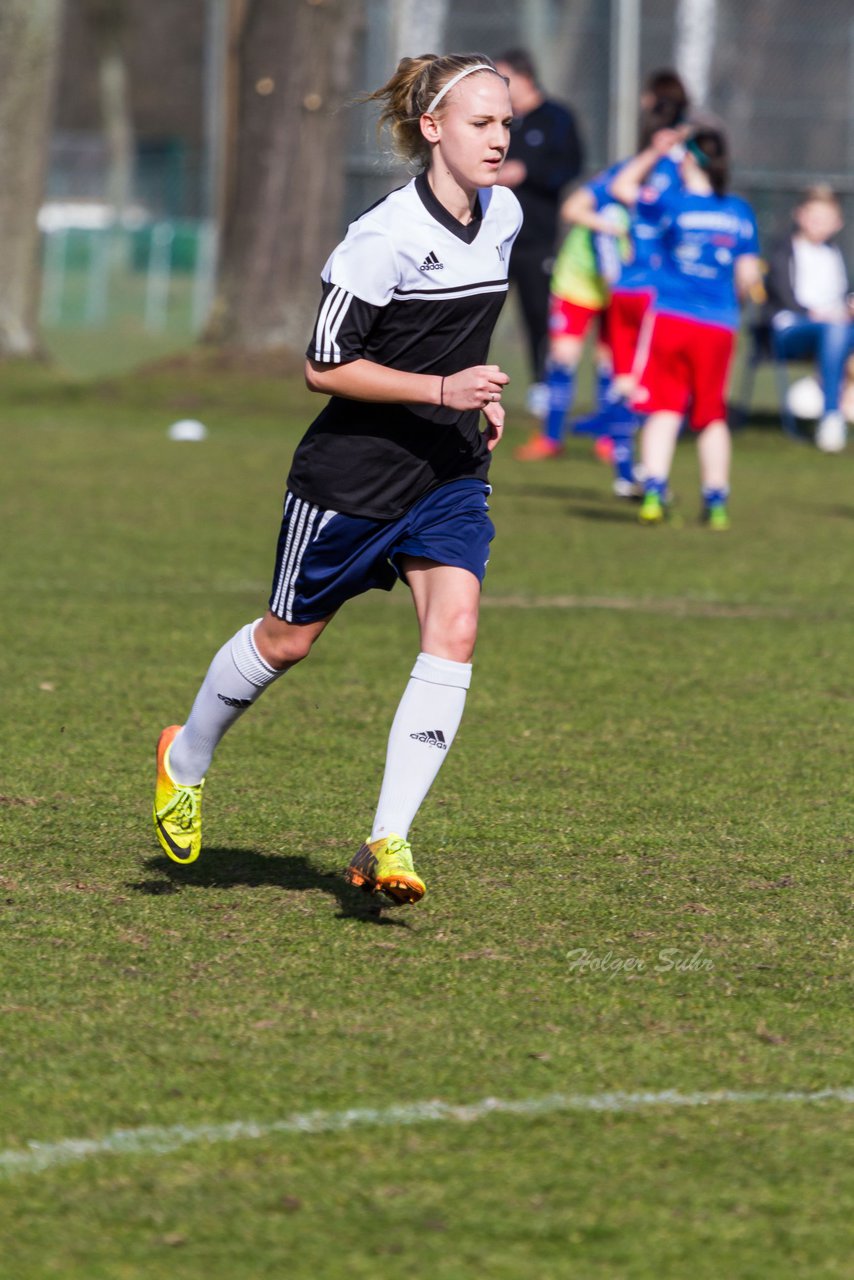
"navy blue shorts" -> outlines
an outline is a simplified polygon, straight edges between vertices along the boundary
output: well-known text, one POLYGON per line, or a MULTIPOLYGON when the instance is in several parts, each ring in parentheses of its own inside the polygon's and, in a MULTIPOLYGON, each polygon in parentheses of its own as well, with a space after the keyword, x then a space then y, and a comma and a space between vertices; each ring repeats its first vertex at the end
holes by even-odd
POLYGON ((359 518, 324 509, 286 493, 269 606, 274 615, 300 625, 325 618, 350 599, 373 588, 390 590, 401 575, 400 560, 404 556, 423 557, 441 564, 469 569, 482 583, 495 530, 487 511, 490 486, 476 478, 465 478, 445 484, 427 494, 399 519, 388 521, 359 518))

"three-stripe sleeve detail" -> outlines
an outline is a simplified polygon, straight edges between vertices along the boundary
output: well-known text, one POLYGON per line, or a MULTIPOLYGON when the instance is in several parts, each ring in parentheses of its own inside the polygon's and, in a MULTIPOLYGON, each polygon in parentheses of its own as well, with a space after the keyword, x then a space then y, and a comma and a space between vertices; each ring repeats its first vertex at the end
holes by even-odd
POLYGON ((332 286, 321 308, 315 330, 315 359, 322 363, 332 363, 339 362, 341 358, 341 350, 337 340, 340 329, 354 296, 339 286, 332 286))

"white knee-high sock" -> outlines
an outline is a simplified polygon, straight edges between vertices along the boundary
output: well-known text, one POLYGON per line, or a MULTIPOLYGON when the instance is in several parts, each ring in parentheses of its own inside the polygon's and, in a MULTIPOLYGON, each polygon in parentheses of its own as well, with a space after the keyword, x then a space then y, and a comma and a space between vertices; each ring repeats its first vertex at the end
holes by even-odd
POLYGON ((375 840, 393 833, 406 838, 410 825, 429 790, 452 744, 461 720, 471 676, 471 664, 452 661, 421 652, 418 656, 394 719, 389 737, 385 771, 377 810, 370 839, 375 840))
POLYGON ((169 769, 174 780, 188 785, 198 784, 205 776, 217 745, 227 730, 260 695, 264 689, 284 673, 269 666, 259 653, 252 637, 259 619, 239 630, 215 655, 197 695, 186 723, 174 740, 169 753, 169 769))

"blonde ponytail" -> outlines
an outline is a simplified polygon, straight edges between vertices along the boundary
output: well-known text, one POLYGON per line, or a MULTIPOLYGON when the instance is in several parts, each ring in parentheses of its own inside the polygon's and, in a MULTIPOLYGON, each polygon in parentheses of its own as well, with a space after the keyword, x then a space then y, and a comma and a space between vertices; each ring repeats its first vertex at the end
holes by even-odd
MULTIPOLYGON (((444 55, 427 54, 414 58, 402 58, 394 74, 385 85, 360 99, 363 102, 375 101, 385 103, 378 122, 378 130, 388 127, 395 152, 408 162, 420 162, 426 167, 431 154, 430 147, 420 130, 420 119, 436 96, 455 76, 471 67, 480 65, 498 74, 492 59, 480 54, 456 54, 444 55)), ((448 99, 444 99, 435 107, 436 115, 443 110, 448 99)))

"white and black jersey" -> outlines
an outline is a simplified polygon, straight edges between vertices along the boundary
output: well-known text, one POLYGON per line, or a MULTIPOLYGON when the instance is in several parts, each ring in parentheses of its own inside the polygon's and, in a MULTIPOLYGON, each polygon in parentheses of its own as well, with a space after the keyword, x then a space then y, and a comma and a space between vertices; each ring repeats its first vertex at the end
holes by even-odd
MULTIPOLYGON (((322 364, 339 364, 362 358, 402 371, 446 376, 487 361, 490 339, 508 288, 507 270, 511 247, 522 223, 519 203, 509 189, 498 187, 480 190, 472 223, 462 225, 439 203, 423 174, 379 202, 350 225, 346 238, 332 253, 322 272, 323 295, 307 356, 322 364)), ((373 519, 396 519, 432 488, 461 477, 486 478, 490 455, 480 428, 480 413, 423 405, 378 404, 333 397, 310 427, 296 451, 288 481, 290 492, 323 508, 373 519)))

